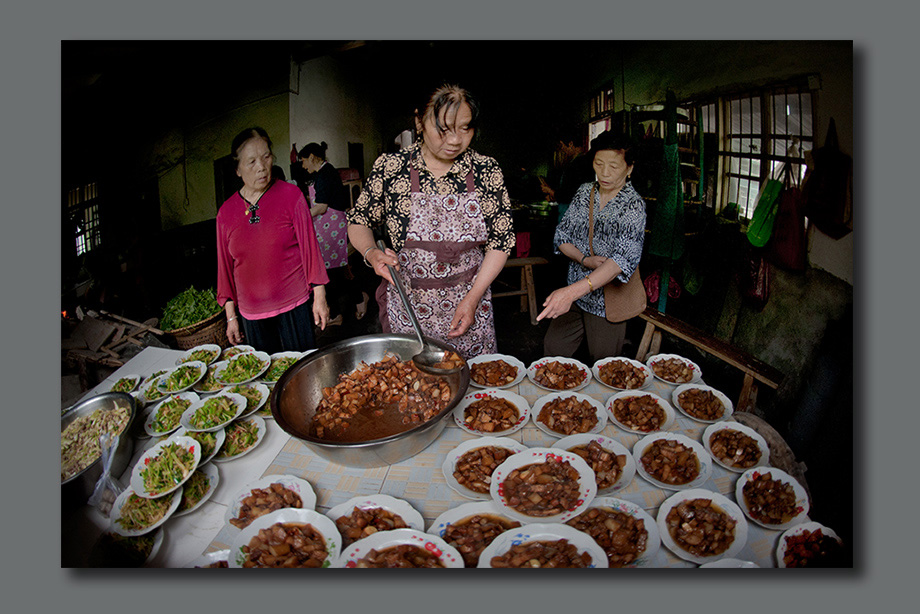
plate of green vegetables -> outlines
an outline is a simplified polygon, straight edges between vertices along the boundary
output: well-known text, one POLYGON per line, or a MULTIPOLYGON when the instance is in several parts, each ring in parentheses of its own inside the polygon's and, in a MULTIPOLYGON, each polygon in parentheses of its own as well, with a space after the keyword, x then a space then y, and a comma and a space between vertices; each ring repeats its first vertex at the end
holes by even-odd
POLYGON ((200 463, 201 453, 201 445, 195 440, 189 437, 177 437, 167 439, 153 446, 144 453, 132 469, 129 485, 139 496, 146 498, 160 498, 180 488, 190 477, 200 463))
POLYGON ((240 394, 224 391, 201 399, 197 402, 192 404, 181 416, 180 423, 187 431, 215 431, 224 427, 241 415, 246 408, 247 402, 246 397, 240 394))

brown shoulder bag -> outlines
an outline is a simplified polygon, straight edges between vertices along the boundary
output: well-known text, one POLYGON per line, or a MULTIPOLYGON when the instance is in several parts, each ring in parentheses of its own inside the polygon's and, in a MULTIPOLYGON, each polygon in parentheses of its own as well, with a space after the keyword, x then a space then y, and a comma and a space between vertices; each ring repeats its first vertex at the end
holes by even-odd
MULTIPOLYGON (((616 323, 625 321, 642 313, 647 305, 647 299, 638 266, 625 284, 616 278, 604 286, 604 296, 606 317, 608 321, 616 323)), ((593 248, 593 237, 594 233, 593 216, 595 197, 595 186, 592 186, 589 207, 589 247, 591 256, 595 255, 593 248)))

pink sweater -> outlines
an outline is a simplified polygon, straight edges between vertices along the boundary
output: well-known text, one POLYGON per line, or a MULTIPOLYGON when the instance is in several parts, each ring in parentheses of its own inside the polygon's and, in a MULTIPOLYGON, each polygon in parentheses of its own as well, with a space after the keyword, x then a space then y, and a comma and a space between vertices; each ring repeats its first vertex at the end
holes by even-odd
POLYGON ((282 181, 275 181, 259 199, 257 212, 247 216, 248 205, 238 192, 225 201, 217 214, 217 301, 222 305, 228 300, 233 300, 239 312, 249 320, 267 318, 293 309, 309 299, 313 286, 328 284, 328 278, 306 202, 299 188, 282 181), (261 220, 254 224, 249 223, 252 215, 257 215, 261 220))

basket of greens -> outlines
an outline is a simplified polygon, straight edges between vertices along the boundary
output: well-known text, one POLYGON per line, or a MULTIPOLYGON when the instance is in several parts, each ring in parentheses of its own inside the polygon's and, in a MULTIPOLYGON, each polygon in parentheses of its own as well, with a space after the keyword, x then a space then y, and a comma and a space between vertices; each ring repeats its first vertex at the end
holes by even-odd
POLYGON ((191 286, 168 301, 164 309, 160 324, 165 334, 172 337, 180 349, 187 350, 202 344, 215 344, 223 348, 229 345, 226 333, 226 316, 216 299, 215 289, 198 290, 191 286))

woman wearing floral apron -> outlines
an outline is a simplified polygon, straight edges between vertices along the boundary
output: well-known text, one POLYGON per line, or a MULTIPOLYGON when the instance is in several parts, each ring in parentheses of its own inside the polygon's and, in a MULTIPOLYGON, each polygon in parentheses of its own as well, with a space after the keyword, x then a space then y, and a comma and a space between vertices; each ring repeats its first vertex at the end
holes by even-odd
POLYGON ((510 204, 500 168, 494 160, 469 149, 479 109, 469 93, 455 86, 444 86, 435 91, 422 114, 417 113, 416 122, 420 142, 398 153, 386 154, 377 159, 354 209, 349 212, 348 238, 364 258, 366 264, 385 280, 377 294, 384 331, 413 333, 412 325, 391 282, 386 265, 395 266, 403 281, 425 335, 452 345, 466 358, 497 351, 489 286, 502 268, 515 243, 510 204), (372 228, 381 225, 393 249, 380 250, 375 246, 372 228))

